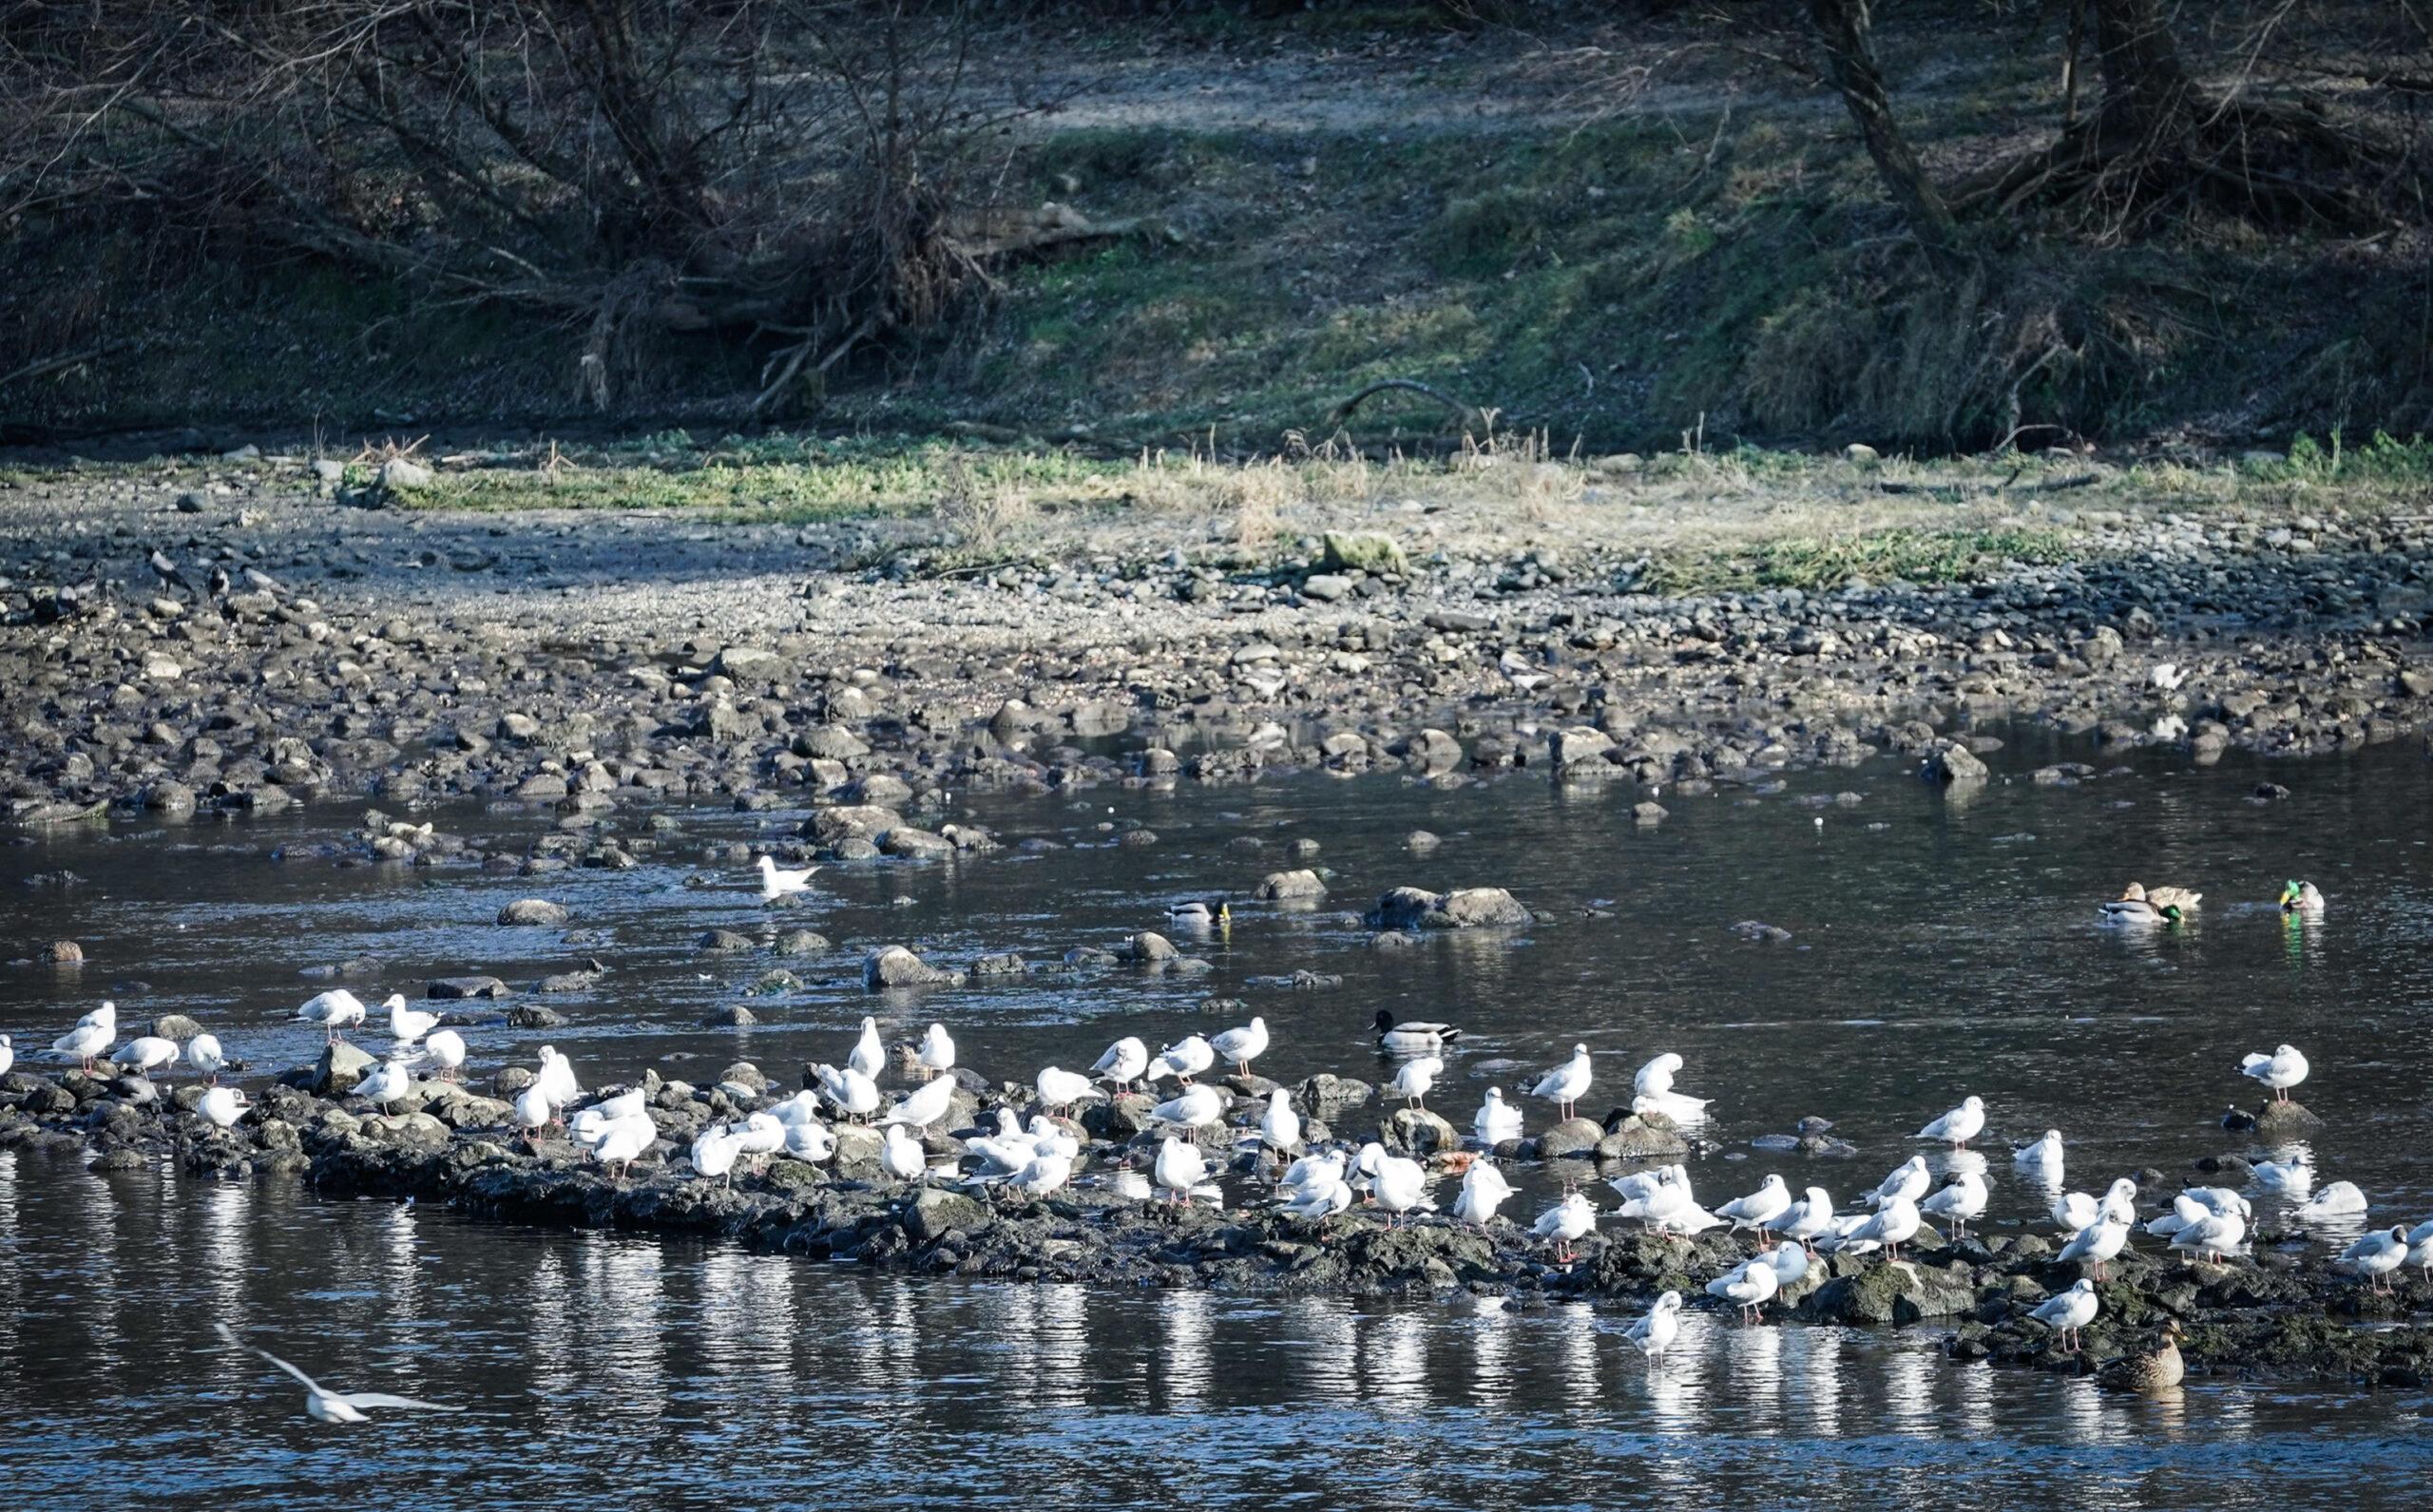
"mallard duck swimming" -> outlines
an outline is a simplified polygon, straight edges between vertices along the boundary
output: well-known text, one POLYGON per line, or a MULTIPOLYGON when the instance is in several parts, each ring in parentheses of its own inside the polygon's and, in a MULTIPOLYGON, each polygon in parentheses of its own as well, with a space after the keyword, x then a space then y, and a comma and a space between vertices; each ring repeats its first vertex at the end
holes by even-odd
POLYGON ((2185 911, 2194 911, 2201 902, 2202 894, 2183 888, 2165 886, 2149 890, 2134 880, 2124 890, 2118 902, 2144 902, 2157 909, 2175 906, 2185 911))
POLYGON ((2312 883, 2296 880, 2286 881, 2279 902, 2282 912, 2293 914, 2319 915, 2325 910, 2325 898, 2312 883))
POLYGON ((1230 928, 1230 908, 1226 899, 1215 898, 1204 900, 1186 900, 1175 903, 1166 909, 1166 917, 1175 924, 1203 928, 1230 928))
POLYGON ((2160 1344, 2153 1349, 2132 1352, 2106 1366, 2101 1377, 2104 1384, 2117 1388, 2155 1395, 2177 1387, 2185 1377, 2185 1364, 2178 1347, 2179 1327, 2175 1320, 2167 1320, 2163 1325, 2160 1344))
POLYGON ((1459 1028, 1446 1024, 1424 1021, 1396 1022, 1389 1010, 1380 1009, 1374 1018, 1373 1024, 1380 1046, 1389 1051, 1400 1053, 1423 1053, 1432 1051, 1458 1041, 1464 1032, 1459 1028))
POLYGON ((2100 907, 2103 923, 2125 927, 2147 928, 2179 925, 2184 919, 2183 909, 2176 904, 2156 905, 2145 898, 2124 898, 2103 903, 2100 907))

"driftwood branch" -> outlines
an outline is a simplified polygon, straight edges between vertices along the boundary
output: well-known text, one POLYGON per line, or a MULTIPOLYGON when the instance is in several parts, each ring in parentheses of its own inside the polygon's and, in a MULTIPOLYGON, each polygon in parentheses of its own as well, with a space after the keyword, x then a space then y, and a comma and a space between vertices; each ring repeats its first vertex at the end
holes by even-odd
POLYGON ((1395 391, 1415 392, 1448 409, 1464 428, 1473 430, 1485 429, 1485 413, 1441 390, 1419 380, 1389 377, 1367 385, 1337 405, 1330 413, 1329 424, 1341 425, 1366 400, 1381 392, 1395 391))

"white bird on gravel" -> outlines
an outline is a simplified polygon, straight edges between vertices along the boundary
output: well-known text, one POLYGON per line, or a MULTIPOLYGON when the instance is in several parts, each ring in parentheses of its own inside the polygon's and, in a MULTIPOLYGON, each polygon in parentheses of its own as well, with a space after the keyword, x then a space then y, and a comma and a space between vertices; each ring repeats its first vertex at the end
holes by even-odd
POLYGON ((1278 1211, 1296 1218, 1324 1224, 1326 1220, 1349 1209, 1354 1203, 1355 1196, 1342 1177, 1343 1166, 1338 1155, 1331 1162, 1319 1161, 1305 1180, 1279 1189, 1279 1193, 1289 1193, 1280 1203, 1278 1211))
POLYGON ((2057 1256, 2059 1263, 2083 1262, 2093 1265, 2095 1280, 2106 1279, 2106 1263, 2127 1248, 2131 1231, 2130 1224, 2108 1213, 2093 1224, 2081 1230, 2065 1244, 2057 1256))
POLYGON ((592 1157, 604 1167, 611 1168, 611 1180, 621 1180, 629 1174, 632 1162, 653 1146, 657 1139, 656 1125, 646 1118, 615 1120, 603 1126, 600 1136, 591 1145, 592 1157))
POLYGON ((1035 1200, 1048 1196, 1061 1189, 1070 1180, 1075 1156, 1062 1148, 1038 1153, 1019 1170, 1001 1177, 993 1178, 987 1183, 997 1190, 1013 1193, 1025 1198, 1035 1200))
POLYGON ((1779 1236, 1795 1242, 1805 1251, 1812 1252, 1816 1240, 1833 1232, 1835 1215, 1830 1197, 1822 1187, 1811 1186, 1805 1188, 1800 1199, 1792 1204, 1777 1220, 1774 1226, 1779 1236))
POLYGON ((1744 1321, 1753 1324, 1762 1321, 1762 1307, 1779 1289, 1779 1277, 1771 1265, 1752 1264, 1743 1266, 1709 1283, 1706 1289, 1709 1293, 1733 1303, 1737 1307, 1744 1321))
POLYGON ((105 1002, 102 1007, 81 1020, 65 1035, 52 1043, 52 1050, 79 1062, 87 1072, 92 1071, 95 1059, 105 1051, 116 1039, 115 1005, 105 1002))
POLYGON ((1271 1094, 1258 1125, 1259 1142, 1274 1155, 1280 1165, 1302 1141, 1302 1121, 1291 1105, 1290 1091, 1278 1086, 1271 1094))
POLYGON ((1114 1083, 1120 1093, 1128 1089, 1129 1083, 1142 1076, 1149 1064, 1149 1056, 1143 1042, 1136 1037, 1124 1037, 1112 1043, 1091 1068, 1092 1075, 1114 1083))
POLYGON ((180 1048, 174 1041, 159 1036, 146 1035, 133 1040, 119 1051, 113 1059, 115 1063, 139 1075, 149 1075, 152 1071, 175 1065, 181 1058, 180 1048))
POLYGON ((1466 1174, 1452 1209, 1455 1218, 1484 1226, 1489 1223, 1502 1204, 1514 1194, 1514 1189, 1499 1168, 1487 1161, 1479 1161, 1472 1164, 1466 1174))
POLYGON ((1196 1129, 1214 1123, 1223 1115, 1224 1101, 1216 1089, 1195 1084, 1183 1090, 1178 1097, 1159 1104, 1151 1111, 1152 1121, 1196 1129))
POLYGON ((440 1016, 435 1013, 411 1008, 403 994, 393 994, 383 1005, 388 1012, 389 1032, 394 1041, 401 1045, 412 1045, 439 1024, 440 1016))
POLYGON ((2283 1043, 2270 1055, 2251 1053, 2244 1057, 2239 1067, 2241 1074, 2259 1082, 2273 1092, 2275 1101, 2289 1102, 2289 1090, 2306 1081, 2310 1069, 2307 1059, 2293 1046, 2283 1043))
POLYGON ((1792 1207, 1793 1199, 1783 1178, 1777 1174, 1769 1174, 1756 1192, 1726 1203, 1715 1209, 1716 1215, 1725 1219, 1736 1230, 1743 1227, 1753 1228, 1762 1243, 1768 1230, 1792 1207))
POLYGON ((910 1182, 925 1177, 928 1166, 926 1152, 920 1142, 912 1137, 903 1123, 886 1125, 880 1161, 883 1171, 899 1182, 910 1182))
POLYGON ((2367 1212, 2368 1203, 2361 1189, 2351 1182, 2342 1180, 2329 1183, 2316 1191, 2292 1213, 2295 1221, 2305 1222, 2360 1215, 2367 1212))
POLYGON ((1081 1101, 1103 1096, 1091 1078, 1051 1065, 1043 1068, 1035 1077, 1034 1088, 1042 1107, 1048 1109, 1071 1109, 1081 1101))
POLYGON ((910 1125, 922 1130, 947 1114, 958 1083, 953 1076, 942 1074, 932 1079, 899 1101, 881 1120, 884 1125, 910 1125))
POLYGON ((378 1107, 384 1108, 406 1095, 412 1085, 411 1072, 404 1061, 393 1057, 374 1068, 356 1089, 358 1095, 378 1107))
MULTIPOLYGON (((190 1065, 204 1078, 206 1084, 216 1084, 217 1078, 227 1062, 220 1043, 214 1035, 206 1032, 194 1037, 185 1047, 185 1058, 190 1065)), ((0 1072, 5 1072, 5 1065, 0 1065, 0 1072)))
POLYGON ((368 1008, 354 993, 342 987, 326 990, 306 1001, 295 1015, 296 1021, 319 1024, 325 1027, 329 1041, 334 1043, 341 1037, 340 1030, 363 1024, 368 1016, 368 1008))
POLYGON ((1685 1124, 1703 1120, 1710 1101, 1673 1091, 1674 1079, 1684 1063, 1681 1056, 1669 1052, 1657 1056, 1638 1070, 1634 1081, 1633 1111, 1639 1114, 1658 1113, 1677 1123, 1685 1124))
POLYGON ((2163 691, 2174 691, 2182 685, 2185 676, 2182 668, 2174 662, 2166 661, 2156 663, 2150 669, 2149 681, 2154 688, 2163 691))
POLYGON ((697 1135, 690 1147, 690 1158, 697 1176, 704 1179, 719 1179, 722 1185, 731 1186, 733 1170, 742 1150, 744 1140, 741 1133, 722 1124, 711 1124, 697 1135))
POLYGON ((2433 1279, 2433 1219, 2417 1224, 2406 1235, 2410 1246, 2405 1264, 2422 1271, 2428 1279, 2433 1279))
POLYGON ((1906 1195, 1889 1199, 1842 1239, 1838 1250, 1848 1253, 1867 1253, 1881 1246, 1891 1258, 1898 1259, 1899 1246, 1913 1236, 1922 1225, 1922 1217, 1914 1200, 1906 1195))
POLYGON ((1931 1184, 1931 1177, 1924 1157, 1912 1157, 1888 1174, 1874 1191, 1861 1198, 1868 1206, 1879 1209, 1897 1199, 1914 1202, 1925 1195, 1931 1184))
POLYGON ((1677 1336, 1680 1311, 1684 1301, 1680 1292, 1669 1290, 1659 1295, 1648 1312, 1629 1325, 1624 1331, 1624 1338, 1650 1360, 1658 1360, 1677 1336))
POLYGON ((2386 1293, 2391 1290, 2384 1279, 2405 1263, 2410 1252, 2408 1231, 2404 1225, 2367 1234, 2351 1243, 2334 1263, 2367 1280, 2375 1292, 2386 1293))
POLYGON ((764 853, 757 857, 757 864, 761 881, 761 892, 764 900, 771 900, 782 895, 808 891, 813 875, 819 870, 816 866, 803 869, 781 869, 773 857, 764 853))
POLYGON ((467 1045, 461 1035, 452 1029, 438 1029, 426 1035, 422 1045, 439 1067, 444 1080, 453 1081, 467 1058, 467 1045))
POLYGON ((1423 1110, 1425 1096, 1444 1068, 1444 1062, 1436 1056, 1422 1056, 1403 1062, 1386 1090, 1389 1093, 1423 1110))
POLYGON ((1914 1139, 1947 1141, 1955 1148, 1962 1148, 1983 1128, 1985 1121, 1984 1106, 1981 1098, 1973 1094, 1964 1098, 1962 1103, 1922 1128, 1914 1139))
POLYGON ((214 1086, 205 1091, 199 1105, 203 1115, 214 1126, 223 1130, 232 1127, 240 1120, 250 1104, 244 1094, 237 1088, 214 1086))
POLYGON ((1248 1024, 1225 1030, 1209 1041, 1209 1046, 1218 1062, 1235 1065, 1241 1074, 1249 1075, 1252 1061, 1265 1053, 1269 1045, 1269 1032, 1262 1017, 1254 1016, 1248 1024))
POLYGON ((953 1069, 956 1060, 956 1046, 942 1024, 934 1022, 929 1024, 915 1053, 917 1063, 934 1072, 946 1072, 953 1069))
POLYGON ((583 1095, 569 1059, 545 1043, 539 1050, 540 1066, 535 1077, 536 1085, 541 1086, 553 1110, 572 1106, 583 1095))
POLYGON ((810 1067, 821 1093, 849 1119, 866 1117, 876 1110, 880 1103, 880 1092, 872 1077, 849 1066, 842 1069, 820 1062, 810 1067))
POLYGON ((2048 1129, 2040 1139, 2013 1152, 2013 1163, 2020 1169, 2036 1171, 2047 1182, 2059 1182, 2064 1168, 2064 1153, 2061 1136, 2058 1130, 2048 1129))
POLYGON ((1207 1181, 1208 1172, 1204 1156, 1196 1145, 1169 1136, 1162 1142, 1153 1161, 1152 1176, 1155 1187, 1181 1205, 1188 1206, 1192 1196, 1207 1181))
POLYGON ((2168 1240, 2168 1248, 2212 1261, 2234 1252, 2246 1237, 2246 1217, 2237 1212, 2225 1214, 2210 1213, 2204 1217, 2189 1223, 2168 1240))
POLYGON ((1520 1110, 1505 1101, 1500 1087, 1490 1086, 1473 1120, 1473 1132, 1478 1140, 1490 1150, 1505 1142, 1523 1138, 1523 1119, 1520 1110))
POLYGON ((1542 1075, 1531 1089, 1532 1095, 1555 1102, 1558 1106, 1560 1118, 1566 1120, 1572 1117, 1577 1101, 1588 1090, 1592 1081, 1592 1068, 1589 1055, 1584 1043, 1576 1044, 1571 1060, 1542 1075))
POLYGON ((456 1413, 465 1409, 380 1392, 336 1392, 324 1388, 295 1366, 264 1350, 241 1343, 224 1323, 214 1323, 215 1330, 225 1343, 256 1354, 304 1386, 308 1394, 304 1409, 316 1421, 350 1424, 367 1422, 366 1409, 386 1408, 456 1413))
POLYGON ((1378 1207, 1389 1215, 1389 1227, 1396 1223, 1402 1215, 1417 1210, 1434 1211, 1434 1204, 1426 1198, 1426 1170, 1419 1162, 1389 1154, 1381 1144, 1371 1142, 1361 1147, 1357 1169, 1370 1178, 1370 1191, 1378 1207))
POLYGON ((1596 1227, 1599 1211, 1582 1193, 1573 1192, 1539 1216, 1532 1228, 1535 1237, 1556 1239, 1562 1248, 1557 1257, 1558 1263, 1570 1264, 1576 1257, 1573 1246, 1596 1227))
POLYGON ((553 1115, 546 1097, 538 1083, 533 1082, 521 1089, 512 1102, 514 1125, 525 1132, 528 1139, 550 1122, 553 1115))
POLYGON ((2098 1314, 2099 1301, 2092 1279, 2080 1278, 2063 1292, 2055 1295, 2032 1311, 2029 1316, 2055 1330, 2065 1352, 2075 1352, 2079 1347, 2079 1330, 2098 1314))
POLYGON ((1916 1207, 1921 1213, 1949 1222, 1954 1239, 1968 1234, 1968 1223, 1985 1214, 1985 1178, 1972 1171, 1961 1171, 1944 1189, 1916 1207))
POLYGON ((784 1153, 793 1158, 814 1164, 823 1163, 834 1156, 836 1145, 833 1133, 820 1121, 807 1120, 784 1123, 784 1153))
POLYGON ((1196 1035, 1185 1038, 1164 1048, 1146 1069, 1146 1080, 1152 1083, 1168 1077, 1172 1077, 1188 1086, 1193 1078, 1209 1069, 1215 1062, 1215 1053, 1207 1039, 1196 1035))
POLYGON ((866 1078, 875 1079, 886 1066, 886 1054, 874 1019, 867 1016, 862 1020, 860 1036, 847 1057, 847 1066, 866 1078))

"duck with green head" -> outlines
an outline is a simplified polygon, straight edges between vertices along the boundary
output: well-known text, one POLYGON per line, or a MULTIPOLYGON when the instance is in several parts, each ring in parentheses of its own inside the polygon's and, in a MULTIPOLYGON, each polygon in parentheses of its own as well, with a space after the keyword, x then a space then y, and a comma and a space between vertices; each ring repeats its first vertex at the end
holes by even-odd
POLYGON ((2124 898, 2105 902, 2100 906, 2102 921, 2107 924, 2136 928, 2174 927, 2184 922, 2185 915, 2180 904, 2169 903, 2158 906, 2144 898, 2124 898))
POLYGON ((2284 913, 2311 915, 2320 914, 2325 907, 2324 897, 2312 883, 2294 880, 2287 881, 2279 899, 2279 907, 2284 913))

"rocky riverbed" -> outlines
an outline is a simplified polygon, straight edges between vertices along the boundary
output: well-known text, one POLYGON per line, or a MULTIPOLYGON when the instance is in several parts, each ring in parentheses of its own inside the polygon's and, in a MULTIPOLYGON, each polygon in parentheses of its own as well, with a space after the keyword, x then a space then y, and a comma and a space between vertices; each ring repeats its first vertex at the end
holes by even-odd
MULTIPOLYGON (((903 1273, 1124 1287, 1202 1288, 1241 1293, 1482 1294, 1522 1309, 1569 1301, 1636 1307, 1673 1288, 1707 1305, 1702 1284, 1755 1253, 1750 1239, 1718 1230, 1685 1239, 1608 1218, 1567 1263, 1508 1218, 1483 1227, 1427 1213, 1390 1224, 1368 1208, 1315 1225, 1258 1206, 1259 1175, 1225 1121, 1195 1136, 1244 1205, 1142 1200, 1140 1177, 1159 1136, 1147 1132, 1148 1099, 1134 1095, 1093 1106, 1071 1130, 1083 1143, 1076 1185, 1043 1200, 1010 1202, 945 1176, 983 1102, 1022 1108, 1031 1094, 961 1071, 952 1111, 928 1139, 931 1181, 900 1183, 881 1174, 875 1130, 838 1123, 835 1157, 818 1167, 779 1156, 720 1183, 693 1174, 683 1151, 700 1128, 782 1096, 753 1064, 730 1065, 713 1089, 648 1077, 641 1085, 661 1140, 625 1179, 612 1179, 562 1134, 515 1132, 506 1100, 529 1074, 509 1068, 489 1091, 420 1081, 384 1112, 347 1091, 370 1058, 343 1043, 261 1090, 235 1127, 217 1128, 200 1113, 202 1087, 68 1072, 0 1076, 0 1143, 84 1158, 97 1170, 131 1171, 168 1161, 204 1179, 302 1179, 328 1196, 414 1198, 497 1220, 716 1237, 771 1251, 903 1273)), ((2076 1373, 2099 1370, 2176 1323, 2194 1371, 2248 1376, 2315 1376, 2416 1388, 2433 1378, 2433 1282, 2404 1273, 2386 1296, 2311 1254, 2302 1259, 2262 1243, 2254 1258, 2210 1265, 2135 1248, 2113 1262, 2081 1349, 2065 1352, 2029 1311, 2089 1273, 2036 1233, 1947 1240, 1925 1229, 1904 1257, 1823 1255, 1765 1307, 1770 1320, 1935 1329, 1951 1355, 2076 1373)), ((1434 1115, 1401 1108, 1388 1115, 1369 1084, 1325 1075, 1294 1088, 1312 1139, 1373 1138, 1445 1170, 1475 1158, 1434 1115)), ((1546 1162, 1591 1185, 1633 1163, 1690 1153, 1693 1144, 1660 1116, 1612 1115, 1602 1125, 1580 1118, 1492 1152, 1506 1162, 1546 1162)), ((1217 1083, 1240 1107, 1274 1084, 1237 1076, 1217 1083)))
MULTIPOLYGON (((2094 509, 2066 522, 2086 553, 2077 565, 2012 565, 1961 584, 1866 584, 1678 598, 1638 592, 1646 559, 1591 515, 1525 534, 1486 507, 1423 518, 1358 516, 1255 572, 1218 565, 1179 526, 1084 525, 1006 566, 946 576, 901 522, 795 526, 696 521, 678 512, 469 515, 342 507, 295 471, 258 465, 218 477, 17 484, 0 545, 0 802, 20 825, 67 823, 119 807, 272 811, 332 794, 371 794, 394 807, 452 794, 558 804, 576 813, 660 796, 760 805, 819 796, 897 812, 944 788, 1058 786, 1116 778, 1222 780, 1282 765, 1403 769, 1438 777, 1527 764, 1574 781, 1633 780, 1684 794, 1790 766, 1856 763, 1879 753, 1962 784, 1982 775, 1977 721, 2024 716, 2120 747, 2169 743, 2206 762, 2235 747, 2277 756, 2335 751, 2411 737, 2433 712, 2423 629, 2433 599, 2433 528, 2424 520, 2301 513, 2271 519, 2094 509)), ((939 843, 925 825, 905 823, 900 844, 939 843)))

